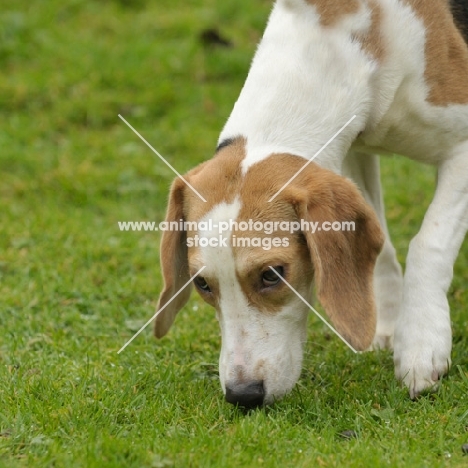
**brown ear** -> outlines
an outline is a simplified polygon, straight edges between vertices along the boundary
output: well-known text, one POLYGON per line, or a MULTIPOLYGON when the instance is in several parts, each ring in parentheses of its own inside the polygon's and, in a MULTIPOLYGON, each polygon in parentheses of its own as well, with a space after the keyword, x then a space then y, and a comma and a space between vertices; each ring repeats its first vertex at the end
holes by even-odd
MULTIPOLYGON (((170 230, 163 231, 160 252, 161 267, 164 281, 164 289, 160 296, 156 310, 160 311, 172 298, 189 279, 188 260, 187 253, 186 232, 181 230, 174 231, 170 230)), ((168 304, 156 317, 154 328, 154 333, 157 338, 163 337, 168 331, 174 321, 176 315, 189 299, 192 287, 190 283, 179 293, 177 297, 168 304)), ((166 217, 166 222, 178 222, 184 218, 184 194, 185 184, 181 179, 177 178, 174 182, 171 188, 166 217)))
POLYGON ((373 273, 376 260, 385 239, 376 216, 357 189, 350 181, 327 170, 314 165, 313 175, 307 182, 307 193, 301 190, 295 194, 295 208, 300 219, 316 222, 321 229, 313 233, 309 230, 304 232, 315 271, 315 280, 318 298, 339 333, 356 349, 363 350, 370 346, 375 333, 376 323, 376 315, 373 286, 373 273), (355 231, 336 231, 332 229, 325 231, 322 222, 350 221, 355 223, 355 231))

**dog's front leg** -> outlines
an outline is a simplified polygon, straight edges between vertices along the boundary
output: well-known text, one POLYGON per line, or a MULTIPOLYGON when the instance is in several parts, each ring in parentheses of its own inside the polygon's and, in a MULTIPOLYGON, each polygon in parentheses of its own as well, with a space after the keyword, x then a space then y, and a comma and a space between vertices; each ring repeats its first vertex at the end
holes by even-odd
POLYGON ((396 376, 403 381, 409 389, 411 398, 418 396, 422 391, 436 388, 439 379, 449 369, 452 339, 449 307, 447 297, 447 292, 453 276, 453 266, 460 247, 468 228, 468 142, 465 142, 452 151, 451 158, 440 164, 438 175, 438 182, 434 198, 427 212, 420 230, 410 244, 404 281, 403 302, 402 309, 397 321, 394 339, 394 355, 396 376))

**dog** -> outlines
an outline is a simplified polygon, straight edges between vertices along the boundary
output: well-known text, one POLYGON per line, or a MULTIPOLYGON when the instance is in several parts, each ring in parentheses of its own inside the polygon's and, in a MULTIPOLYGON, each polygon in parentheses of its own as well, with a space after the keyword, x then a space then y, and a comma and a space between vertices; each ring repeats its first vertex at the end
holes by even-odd
POLYGON ((309 304, 316 295, 337 331, 356 349, 393 348, 396 377, 404 382, 412 399, 425 391, 435 390, 449 368, 452 336, 447 292, 453 276, 453 265, 468 227, 468 4, 462 0, 276 0, 240 96, 221 133, 215 156, 174 181, 170 191, 166 222, 189 222, 189 229, 162 233, 161 263, 164 285, 157 308, 155 336, 163 337, 190 296, 192 283, 206 302, 214 307, 221 329, 220 380, 227 402, 250 408, 272 403, 291 391, 300 375, 309 304), (378 155, 395 153, 436 166, 438 175, 436 191, 418 234, 411 240, 404 277, 388 232, 381 191, 378 155), (355 230, 280 230, 281 222, 353 223, 355 230), (275 226, 274 234, 240 229, 253 220, 275 226), (220 235, 215 226, 229 222, 232 227, 220 235), (235 243, 242 234, 244 244, 235 243))

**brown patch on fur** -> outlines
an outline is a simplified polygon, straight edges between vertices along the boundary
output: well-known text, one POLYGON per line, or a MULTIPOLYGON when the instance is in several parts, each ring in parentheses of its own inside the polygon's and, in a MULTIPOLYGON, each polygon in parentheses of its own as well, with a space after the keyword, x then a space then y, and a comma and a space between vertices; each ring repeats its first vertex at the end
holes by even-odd
POLYGON ((356 38, 361 44, 363 49, 375 59, 380 62, 383 60, 385 50, 381 33, 381 24, 382 12, 379 4, 374 0, 368 0, 367 4, 367 8, 370 8, 371 12, 371 25, 368 31, 364 34, 356 34, 356 38))
POLYGON ((364 32, 356 32, 353 36, 357 41, 361 43, 363 49, 376 60, 381 61, 384 54, 384 47, 381 35, 381 9, 376 0, 369 0, 362 2, 359 0, 346 1, 340 0, 307 0, 308 3, 316 7, 317 12, 320 16, 320 24, 325 27, 335 26, 344 16, 357 13, 362 8, 368 8, 371 12, 371 25, 368 31, 364 32))
MULTIPOLYGON (((260 231, 237 231, 233 233, 237 238, 237 242, 241 237, 252 242, 254 238, 263 240, 276 238, 281 239, 282 245, 265 250, 260 246, 243 247, 239 244, 232 249, 239 269, 236 273, 238 281, 245 296, 250 304, 262 312, 271 314, 279 312, 286 304, 295 298, 294 292, 282 281, 273 288, 265 288, 262 282, 262 273, 269 270, 269 266, 283 266, 287 281, 297 290, 304 294, 310 291, 313 281, 313 269, 308 252, 307 244, 301 232, 291 233, 278 228, 270 234, 260 231), (285 247, 283 241, 288 242, 285 247)), ((250 167, 242 185, 240 195, 242 203, 237 222, 259 221, 263 223, 268 222, 297 221, 297 216, 293 206, 281 196, 277 197, 273 202, 269 203, 269 199, 300 167, 291 165, 289 160, 285 161, 281 155, 275 155, 250 167)), ((301 158, 290 156, 294 161, 299 160, 303 166, 305 160, 301 158)))
POLYGON ((198 221, 210 211, 213 207, 222 202, 231 203, 236 195, 239 191, 242 180, 242 172, 241 163, 245 156, 245 139, 238 138, 228 146, 224 147, 218 151, 214 158, 203 163, 187 173, 184 177, 207 201, 205 204, 189 187, 185 187, 184 192, 184 212, 185 218, 194 221, 198 221))
MULTIPOLYGON (((292 240, 293 247, 275 255, 281 261, 285 256, 286 270, 293 277, 286 278, 296 289, 305 290, 314 270, 318 297, 338 331, 357 349, 366 349, 371 343, 375 333, 376 319, 373 289, 373 269, 384 239, 376 216, 357 189, 350 181, 312 163, 284 190, 276 204, 267 201, 284 183, 304 165, 304 159, 294 156, 283 154, 272 156, 252 166, 248 172, 241 191, 243 204, 239 219, 272 219, 317 221, 321 223, 328 221, 354 221, 357 229, 353 232, 329 231, 303 232, 302 243, 299 236, 292 240)), ((265 254, 266 261, 270 263, 276 258, 271 251, 265 254)), ((243 249, 235 255, 248 255, 243 249)))
MULTIPOLYGON (((181 231, 165 231, 162 236, 161 247, 160 251, 161 255, 160 259, 164 281, 164 289, 160 296, 156 310, 159 311, 165 306, 164 310, 156 317, 154 328, 154 332, 157 338, 161 338, 167 333, 173 322, 178 311, 183 307, 190 297, 191 289, 191 284, 186 287, 170 304, 166 305, 172 298, 189 279, 186 237, 186 233, 181 231)), ((171 189, 167 211, 166 220, 171 221, 177 221, 183 217, 183 209, 184 201, 183 196, 185 185, 181 179, 176 179, 173 184, 171 189)))
MULTIPOLYGON (((220 150, 214 158, 198 166, 192 170, 184 177, 208 202, 204 202, 179 178, 175 179, 171 188, 165 222, 191 221, 198 221, 216 205, 224 201, 231 202, 238 191, 242 177, 240 163, 245 155, 245 141, 239 138, 229 146, 220 150)), ((164 283, 164 289, 160 296, 156 310, 161 310, 190 277, 188 263, 187 234, 192 234, 182 231, 163 231, 160 249, 161 255, 161 264, 164 283)), ((161 338, 167 333, 174 320, 176 315, 189 299, 192 286, 188 285, 176 298, 160 312, 155 321, 154 330, 156 337, 161 338)))
MULTIPOLYGON (((233 248, 236 263, 239 267, 236 275, 242 290, 250 305, 262 312, 268 314, 273 314, 278 312, 292 300, 295 299, 295 294, 281 279, 278 285, 272 288, 265 288, 262 281, 262 274, 266 271, 270 271, 269 266, 283 266, 285 278, 295 289, 308 296, 313 282, 313 268, 308 253, 307 245, 301 233, 291 234, 281 231, 268 235, 262 232, 239 232, 238 236, 248 239, 256 238, 263 239, 277 237, 288 241, 288 246, 273 247, 267 251, 260 247, 242 247, 238 246, 233 248)), ((258 221, 279 219, 276 213, 272 218, 266 213, 271 210, 266 209, 258 218, 250 218, 258 221)), ((283 221, 294 221, 298 219, 292 212, 290 217, 280 219, 283 221)), ((271 203, 273 213, 275 203, 271 203)), ((245 209, 243 215, 248 215, 245 209)), ((246 219, 242 216, 239 221, 246 219)))
POLYGON ((321 25, 327 27, 332 26, 335 24, 344 16, 355 13, 359 10, 360 4, 358 0, 305 0, 310 4, 314 6, 320 16, 320 21, 321 25))
POLYGON ((406 0, 423 22, 426 29, 426 37, 425 54, 426 62, 425 79, 429 89, 428 102, 440 106, 445 106, 451 104, 468 104, 468 47, 456 26, 447 1, 443 0, 406 0))

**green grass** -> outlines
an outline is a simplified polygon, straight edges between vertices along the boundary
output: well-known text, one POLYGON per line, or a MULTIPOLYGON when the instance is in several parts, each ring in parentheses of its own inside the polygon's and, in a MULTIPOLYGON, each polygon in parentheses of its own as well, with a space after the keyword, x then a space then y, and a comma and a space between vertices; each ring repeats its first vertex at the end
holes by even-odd
MULTIPOLYGON (((131 337, 136 327, 152 315, 161 285, 157 234, 118 232, 118 220, 162 220, 168 191, 173 175, 116 116, 121 112, 181 173, 211 156, 220 131, 240 90, 268 14, 271 2, 261 1, 76 0, 3 0, 0 12, 0 467, 240 467, 381 466, 404 467, 467 466, 460 447, 468 441, 468 351, 465 344, 468 333, 468 244, 460 253, 450 294, 454 331, 453 368, 440 393, 412 402, 393 377, 392 357, 387 351, 354 356, 311 317, 303 374, 293 393, 274 406, 245 414, 224 402, 217 377, 219 334, 213 311, 194 295, 168 337, 157 343, 147 329, 119 356, 116 351, 131 337), (198 38, 201 30, 215 26, 235 44, 232 48, 205 47, 198 38), (358 437, 347 441, 338 435, 345 430, 354 430, 358 437)), ((432 194, 434 171, 398 157, 382 160, 390 228, 402 264, 410 237, 416 233, 432 194)))

